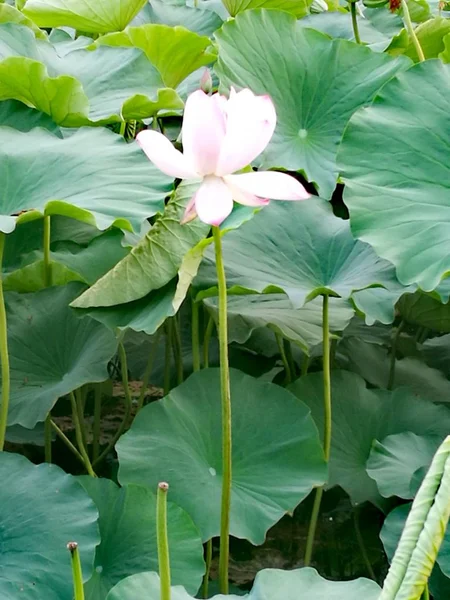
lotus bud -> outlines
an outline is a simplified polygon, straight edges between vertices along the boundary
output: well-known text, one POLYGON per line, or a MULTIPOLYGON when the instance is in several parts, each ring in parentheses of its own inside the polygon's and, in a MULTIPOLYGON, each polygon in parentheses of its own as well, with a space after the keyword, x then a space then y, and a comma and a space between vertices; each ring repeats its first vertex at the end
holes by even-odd
POLYGON ((212 92, 213 87, 213 83, 212 78, 210 72, 208 68, 205 68, 205 69, 200 80, 200 88, 204 93, 209 94, 212 92))

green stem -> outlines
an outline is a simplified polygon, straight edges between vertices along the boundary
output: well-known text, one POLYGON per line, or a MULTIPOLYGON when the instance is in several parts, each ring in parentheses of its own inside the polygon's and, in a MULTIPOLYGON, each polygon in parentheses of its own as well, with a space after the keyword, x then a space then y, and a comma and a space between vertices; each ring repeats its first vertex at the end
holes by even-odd
POLYGON ((211 337, 215 322, 212 316, 210 316, 207 325, 204 336, 203 349, 203 364, 204 368, 209 368, 209 350, 211 337))
POLYGON ((200 370, 200 352, 199 329, 199 304, 192 298, 192 342, 193 364, 193 371, 195 372, 200 370))
POLYGON ((95 387, 94 398, 94 412, 93 435, 93 439, 92 458, 94 463, 98 459, 100 451, 101 420, 102 400, 102 383, 98 383, 95 387))
POLYGON ((420 62, 425 62, 425 57, 422 48, 415 32, 406 0, 401 0, 401 3, 403 11, 403 16, 405 24, 406 29, 409 37, 413 44, 417 54, 420 62))
POLYGON ((428 585, 426 585, 423 592, 421 600, 430 600, 429 588, 428 585))
MULTIPOLYGON (((330 459, 331 447, 332 421, 331 388, 330 349, 329 316, 329 299, 328 295, 323 295, 322 322, 323 346, 323 373, 324 425, 323 446, 325 459, 328 463, 330 459)), ((323 492, 323 487, 317 489, 314 503, 308 535, 305 554, 304 566, 309 566, 311 561, 315 535, 323 492)))
POLYGON ((0 231, 0 354, 2 378, 1 387, 0 426, 0 451, 4 450, 10 395, 10 374, 7 329, 7 320, 3 289, 3 282, 2 267, 5 241, 6 237, 4 233, 0 231))
POLYGON ((45 458, 45 462, 50 464, 52 461, 52 432, 51 417, 51 413, 49 412, 46 417, 44 429, 44 444, 45 458))
POLYGON ((167 525, 167 494, 169 487, 168 483, 162 482, 158 484, 157 497, 157 541, 160 587, 160 600, 170 600, 171 596, 171 579, 170 564, 169 549, 167 525))
POLYGON ((149 356, 145 371, 143 377, 141 390, 138 402, 137 411, 138 412, 143 408, 144 404, 145 396, 153 368, 154 362, 162 331, 160 328, 156 333, 149 356))
POLYGON ((305 567, 310 566, 312 555, 315 537, 320 509, 323 492, 323 486, 316 489, 313 507, 308 533, 305 552, 304 565, 305 567))
POLYGON ((91 477, 97 477, 94 471, 85 447, 83 439, 77 404, 74 393, 71 391, 69 395, 72 408, 72 416, 75 428, 75 432, 78 449, 83 459, 83 462, 88 473, 91 477))
POLYGON ((119 135, 120 135, 125 138, 126 128, 126 121, 124 120, 122 120, 120 124, 119 135))
POLYGON ((223 259, 221 233, 219 228, 215 226, 212 228, 215 247, 215 253, 219 301, 219 345, 222 413, 222 487, 221 510, 220 543, 219 574, 220 590, 222 594, 228 594, 229 546, 229 533, 232 473, 232 433, 230 388, 228 346, 227 307, 227 296, 226 279, 223 259))
POLYGON ((205 555, 206 569, 205 574, 203 578, 202 589, 202 593, 203 599, 207 599, 209 595, 209 581, 212 559, 212 538, 206 542, 206 557, 205 555))
POLYGON ((173 319, 172 333, 173 343, 172 347, 176 369, 177 380, 177 384, 180 385, 183 381, 183 366, 182 349, 180 329, 179 322, 176 315, 173 319))
POLYGON ((310 357, 305 353, 303 357, 303 359, 301 369, 301 376, 306 376, 308 373, 310 362, 310 357))
POLYGON ((360 512, 359 507, 355 507, 353 512, 354 520, 354 525, 356 537, 361 554, 364 563, 367 569, 369 576, 372 580, 376 581, 376 576, 373 569, 367 552, 362 533, 360 527, 360 518, 359 520, 360 512))
POLYGON ((353 31, 354 35, 355 41, 357 44, 361 44, 361 40, 359 32, 359 28, 357 18, 357 14, 356 1, 351 1, 349 2, 350 6, 350 10, 351 14, 353 31))
POLYGON ((109 453, 112 450, 125 429, 131 416, 132 406, 132 400, 129 387, 128 374, 128 370, 126 352, 123 343, 119 342, 118 351, 121 369, 121 374, 125 403, 125 413, 121 423, 114 436, 99 457, 93 463, 94 467, 101 462, 109 453))
POLYGON ((70 552, 71 556, 72 574, 73 578, 74 600, 85 600, 83 581, 82 570, 78 546, 77 542, 71 542, 66 546, 70 552))
POLYGON ((171 384, 171 365, 172 355, 171 350, 172 340, 171 342, 172 334, 171 330, 172 328, 171 320, 169 318, 165 324, 165 354, 164 377, 164 396, 168 394, 170 390, 171 384))
POLYGON ((285 372, 285 383, 292 383, 292 375, 291 370, 288 359, 286 355, 285 349, 282 336, 279 333, 275 332, 276 341, 278 346, 282 361, 284 366, 285 372))
POLYGON ((58 426, 53 420, 50 420, 50 425, 55 431, 58 436, 62 441, 68 448, 77 458, 84 466, 84 461, 82 456, 75 446, 72 443, 69 439, 58 426))
POLYGON ((51 234, 51 216, 45 216, 44 219, 43 247, 44 255, 44 283, 46 288, 52 285, 52 275, 51 252, 50 248, 51 234))
POLYGON ((387 386, 387 390, 392 390, 395 382, 396 355, 397 347, 399 338, 405 326, 405 322, 401 321, 394 336, 391 349, 391 358, 390 363, 389 378, 387 386))

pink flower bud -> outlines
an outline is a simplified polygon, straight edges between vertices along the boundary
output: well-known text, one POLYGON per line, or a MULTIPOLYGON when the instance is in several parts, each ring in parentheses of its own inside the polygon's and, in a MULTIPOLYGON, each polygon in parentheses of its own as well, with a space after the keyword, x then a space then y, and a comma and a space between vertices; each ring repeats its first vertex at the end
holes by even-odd
POLYGON ((211 93, 213 86, 212 78, 210 72, 208 68, 205 68, 205 69, 202 76, 200 80, 200 89, 207 94, 211 93))

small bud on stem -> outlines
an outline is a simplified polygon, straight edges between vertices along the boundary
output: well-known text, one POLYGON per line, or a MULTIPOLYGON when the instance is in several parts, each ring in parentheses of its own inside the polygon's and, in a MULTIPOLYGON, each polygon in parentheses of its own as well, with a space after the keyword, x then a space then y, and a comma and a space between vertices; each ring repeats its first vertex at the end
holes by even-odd
POLYGON ((66 545, 71 555, 72 575, 73 579, 74 595, 74 600, 85 600, 82 572, 79 550, 78 549, 78 544, 75 542, 70 542, 66 545))

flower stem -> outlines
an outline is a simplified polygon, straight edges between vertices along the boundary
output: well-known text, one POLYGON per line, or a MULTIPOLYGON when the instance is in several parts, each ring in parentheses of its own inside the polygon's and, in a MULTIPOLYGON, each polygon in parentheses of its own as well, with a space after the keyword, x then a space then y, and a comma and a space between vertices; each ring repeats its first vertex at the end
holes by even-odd
POLYGON ((72 443, 64 433, 52 419, 50 419, 50 425, 55 431, 58 436, 77 458, 84 466, 84 461, 82 456, 75 446, 72 443))
POLYGON ((183 382, 184 376, 182 350, 181 337, 179 323, 177 316, 174 316, 172 320, 172 347, 176 369, 177 381, 178 386, 183 382))
POLYGON ((44 219, 43 247, 44 257, 44 283, 46 288, 52 285, 52 275, 51 252, 50 248, 51 232, 51 216, 45 216, 44 219))
POLYGON ((204 336, 203 347, 203 364, 204 368, 209 368, 209 352, 210 342, 214 325, 214 320, 212 316, 210 316, 207 325, 204 336))
POLYGON ((222 488, 221 511, 220 542, 219 573, 220 590, 222 594, 228 594, 229 544, 229 531, 231 496, 232 466, 232 437, 231 406, 228 347, 227 312, 227 296, 226 279, 223 259, 221 235, 220 229, 214 226, 212 229, 215 247, 216 268, 218 282, 219 304, 219 338, 222 420, 222 488))
POLYGON ((44 431, 44 444, 45 462, 50 464, 52 461, 52 434, 51 415, 50 410, 45 420, 44 431))
MULTIPOLYGON (((329 316, 329 297, 325 294, 323 297, 322 320, 323 342, 323 372, 324 426, 323 445, 325 460, 329 463, 331 448, 332 420, 331 388, 330 349, 329 316)), ((305 566, 309 566, 311 561, 316 529, 319 515, 321 502, 324 488, 322 486, 316 490, 316 494, 309 528, 304 561, 305 566)))
POLYGON ((138 402, 137 413, 142 409, 144 405, 145 395, 153 368, 154 361, 156 356, 156 352, 159 344, 159 341, 161 337, 162 329, 159 329, 156 333, 149 356, 145 371, 143 377, 141 390, 138 402))
POLYGON ((165 324, 165 352, 164 375, 164 397, 169 393, 171 386, 171 361, 172 357, 171 353, 172 337, 172 324, 170 319, 168 319, 165 324))
POLYGON ((193 365, 193 371, 195 372, 200 370, 200 353, 199 330, 199 304, 192 298, 192 343, 193 365))
POLYGON ((203 580, 202 589, 202 593, 203 599, 207 599, 209 596, 209 581, 212 559, 212 538, 206 542, 206 557, 205 555, 206 569, 205 574, 203 580))
POLYGON ((350 10, 351 14, 353 31, 354 35, 355 41, 357 44, 361 44, 361 40, 359 32, 359 28, 357 18, 357 14, 356 1, 351 1, 349 2, 350 6, 350 10))
POLYGON ((73 581, 74 595, 74 600, 85 600, 82 572, 80 557, 78 548, 78 544, 75 542, 71 542, 66 546, 70 552, 71 556, 71 560, 73 581))
POLYGON ((397 347, 399 338, 405 326, 405 322, 401 321, 394 336, 392 343, 391 351, 391 355, 389 377, 387 388, 388 390, 392 390, 395 382, 396 356, 397 347))
POLYGON ((422 48, 415 32, 406 0, 401 0, 401 4, 403 11, 403 16, 405 24, 406 29, 409 37, 413 44, 417 54, 420 62, 425 62, 425 57, 422 48))
POLYGON ((78 449, 83 459, 83 462, 88 473, 91 477, 97 477, 94 471, 85 447, 82 433, 81 424, 79 418, 79 414, 75 397, 74 393, 71 391, 69 395, 72 409, 72 416, 75 428, 75 432, 78 449))
POLYGON ((10 395, 10 372, 8 347, 6 310, 3 289, 3 279, 2 268, 4 248, 6 236, 3 232, 0 232, 0 353, 2 380, 1 387, 0 426, 0 451, 3 451, 5 441, 10 395))
POLYGON ((99 457, 100 446, 101 424, 102 395, 102 384, 98 382, 95 386, 94 399, 94 413, 93 434, 93 438, 92 459, 94 463, 99 457))
POLYGON ((167 494, 169 487, 168 483, 163 482, 158 483, 157 498, 157 541, 160 587, 160 600, 170 600, 171 596, 171 577, 167 523, 167 494))
POLYGON ((275 332, 276 341, 278 346, 281 357, 285 371, 285 382, 289 384, 292 382, 292 375, 291 370, 288 359, 286 355, 285 349, 282 336, 279 333, 275 332))

